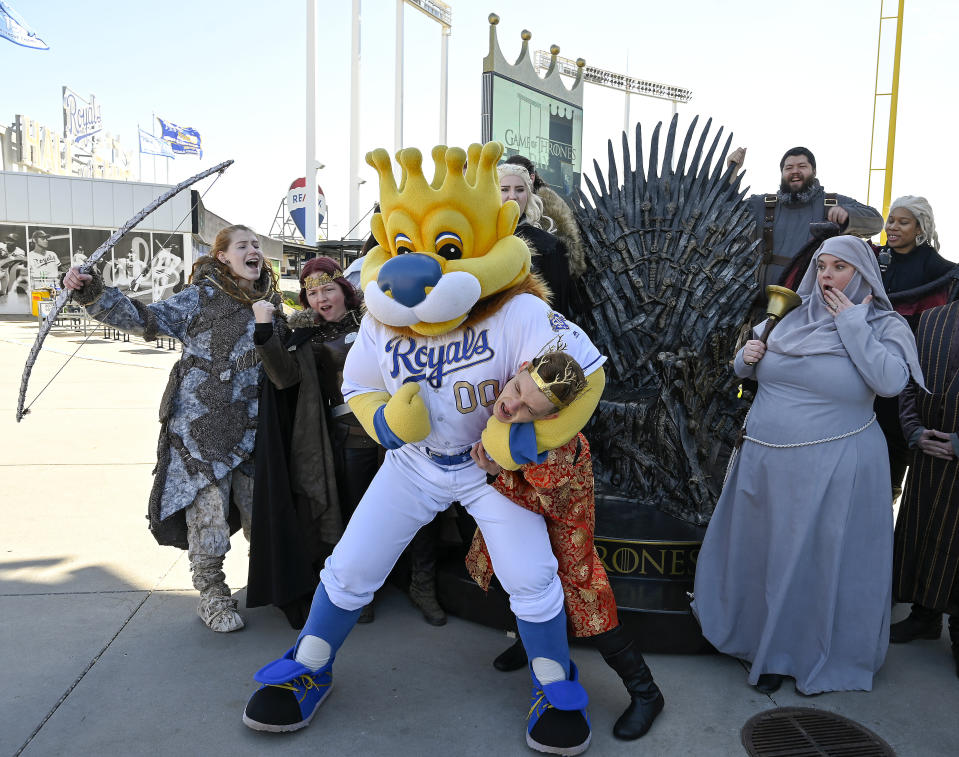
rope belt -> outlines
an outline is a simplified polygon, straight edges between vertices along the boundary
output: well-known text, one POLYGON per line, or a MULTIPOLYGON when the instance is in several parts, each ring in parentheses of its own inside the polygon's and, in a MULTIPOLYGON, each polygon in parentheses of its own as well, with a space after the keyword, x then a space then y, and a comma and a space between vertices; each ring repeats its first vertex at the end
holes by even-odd
POLYGON ((763 441, 744 434, 743 440, 752 442, 766 447, 779 449, 805 447, 839 440, 853 436, 860 433, 873 424, 876 420, 875 412, 868 421, 861 427, 843 434, 822 439, 810 441, 802 442, 780 444, 763 441))

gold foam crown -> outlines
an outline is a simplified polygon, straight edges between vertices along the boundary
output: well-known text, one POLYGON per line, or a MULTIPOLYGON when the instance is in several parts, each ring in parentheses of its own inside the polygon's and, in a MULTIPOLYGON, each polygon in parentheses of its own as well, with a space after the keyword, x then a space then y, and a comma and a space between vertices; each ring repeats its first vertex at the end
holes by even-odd
POLYGON ((303 288, 307 290, 325 285, 333 282, 334 279, 343 277, 343 273, 336 271, 331 275, 325 272, 312 274, 306 277, 303 283, 303 288))
POLYGON ((413 251, 433 251, 435 244, 435 233, 449 230, 462 237, 464 259, 482 255, 502 236, 511 234, 512 230, 498 229, 497 221, 502 204, 496 167, 504 149, 502 143, 490 142, 485 145, 473 144, 466 150, 439 145, 431 150, 435 167, 432 181, 428 182, 423 172, 422 153, 414 148, 401 149, 395 156, 402 173, 397 185, 389 155, 383 148, 367 153, 366 160, 378 173, 380 194, 380 219, 372 224, 377 241, 393 255, 398 254, 396 240, 398 233, 408 238, 413 251))
POLYGON ((526 369, 536 385, 558 410, 566 408, 587 389, 587 382, 576 373, 571 365, 567 364, 564 369, 563 373, 552 380, 548 380, 542 376, 540 372, 544 363, 533 361, 526 369), (570 399, 564 403, 553 390, 566 385, 570 386, 572 390, 570 399))

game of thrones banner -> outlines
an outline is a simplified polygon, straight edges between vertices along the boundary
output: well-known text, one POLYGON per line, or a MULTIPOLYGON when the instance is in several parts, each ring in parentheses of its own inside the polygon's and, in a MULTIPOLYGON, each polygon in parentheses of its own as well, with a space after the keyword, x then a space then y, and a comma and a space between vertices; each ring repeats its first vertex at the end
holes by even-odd
POLYGON ((568 196, 579 186, 581 170, 581 156, 583 111, 581 107, 543 93, 494 72, 483 72, 483 95, 491 117, 491 133, 482 137, 502 142, 506 148, 504 159, 516 154, 524 155, 534 163, 541 178, 561 195, 568 196))
MULTIPOLYGON (((110 230, 15 224, 0 224, 0 314, 27 314, 31 312, 31 292, 41 290, 53 293, 59 285, 59 278, 70 266, 82 264, 110 235, 110 230)), ((184 234, 134 232, 129 234, 107 255, 102 258, 97 265, 106 285, 116 287, 126 294, 145 303, 160 301, 183 289, 188 272, 184 256, 184 234)))

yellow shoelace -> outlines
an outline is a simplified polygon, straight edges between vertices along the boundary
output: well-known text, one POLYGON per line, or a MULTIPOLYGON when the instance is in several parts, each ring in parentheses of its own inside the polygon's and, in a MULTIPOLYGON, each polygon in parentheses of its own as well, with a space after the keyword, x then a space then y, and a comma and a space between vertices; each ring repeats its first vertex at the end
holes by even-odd
MULTIPOLYGON (((533 715, 537 708, 543 700, 545 696, 544 692, 541 690, 537 690, 538 697, 533 703, 528 713, 527 718, 528 719, 533 715)), ((544 710, 544 711, 555 707, 550 703, 548 701, 544 710)))
POLYGON ((331 683, 318 684, 314 681, 313 677, 304 675, 293 679, 282 684, 267 684, 270 686, 291 691, 295 694, 299 693, 301 687, 295 685, 296 681, 302 680, 306 682, 302 687, 303 692, 302 696, 298 696, 298 702, 302 702, 311 688, 321 689, 328 687, 331 683))

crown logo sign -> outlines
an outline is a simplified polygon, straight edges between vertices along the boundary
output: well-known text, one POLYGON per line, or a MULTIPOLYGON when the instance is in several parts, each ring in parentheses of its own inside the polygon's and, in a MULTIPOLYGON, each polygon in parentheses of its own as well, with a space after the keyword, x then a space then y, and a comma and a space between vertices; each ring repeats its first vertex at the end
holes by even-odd
POLYGON ((500 19, 497 14, 490 14, 488 18, 490 26, 489 37, 489 50, 483 62, 483 71, 498 73, 561 101, 569 103, 579 108, 583 108, 584 80, 584 69, 586 62, 581 58, 577 59, 573 71, 558 58, 560 47, 554 44, 550 46, 548 69, 542 78, 537 73, 528 47, 532 36, 531 31, 523 30, 521 34, 522 44, 520 54, 514 63, 510 63, 505 57, 499 45, 496 29, 500 19), (561 74, 567 74, 575 77, 571 87, 567 88, 562 79, 561 74))

